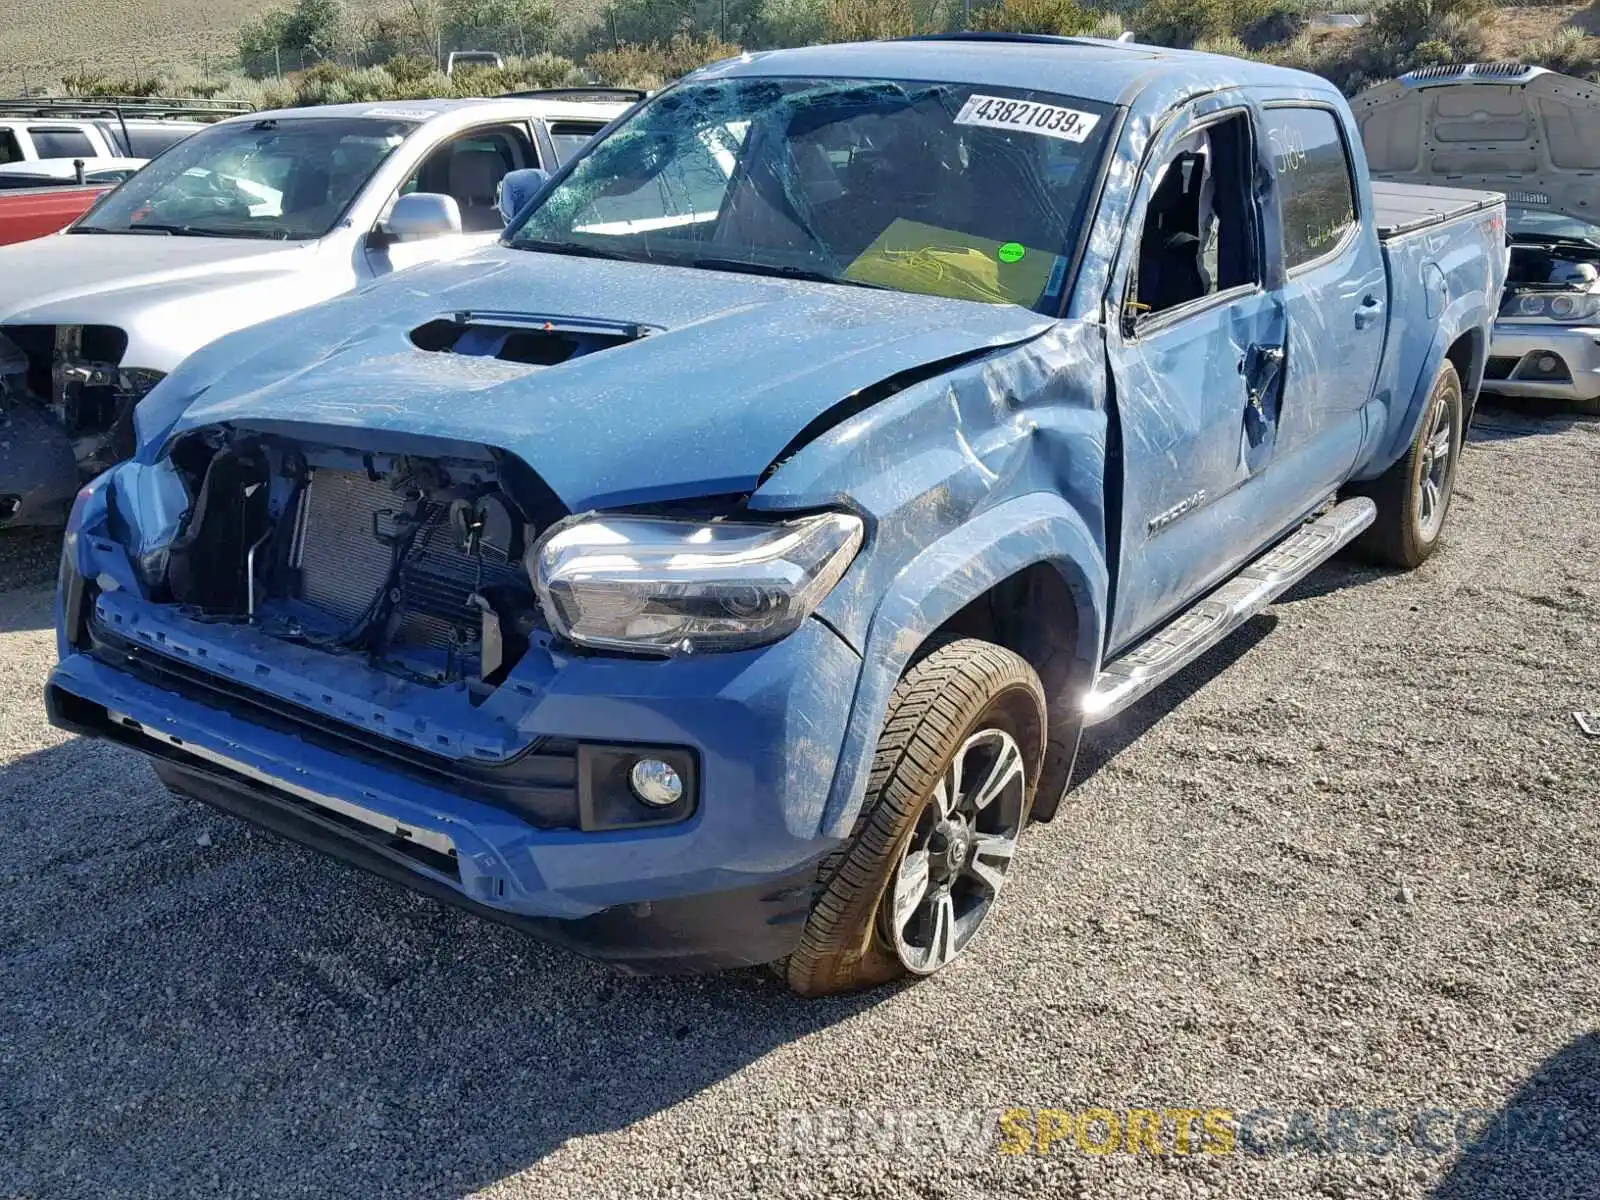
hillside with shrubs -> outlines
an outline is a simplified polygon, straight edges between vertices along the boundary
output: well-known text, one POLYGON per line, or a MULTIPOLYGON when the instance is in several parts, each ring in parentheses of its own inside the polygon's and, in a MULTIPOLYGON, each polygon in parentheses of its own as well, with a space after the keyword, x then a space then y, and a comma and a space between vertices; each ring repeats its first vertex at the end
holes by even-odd
POLYGON ((257 12, 234 31, 231 53, 204 54, 199 63, 174 54, 164 64, 128 71, 97 65, 117 58, 107 54, 49 78, 46 65, 35 68, 36 91, 82 95, 176 95, 213 97, 265 107, 447 96, 479 96, 529 88, 603 84, 656 88, 699 65, 749 49, 890 37, 958 29, 1114 37, 1129 31, 1141 42, 1206 49, 1295 67, 1324 75, 1350 95, 1417 66, 1512 58, 1593 79, 1600 69, 1600 5, 1497 5, 1488 0, 1342 0, 1235 0, 1158 0, 1093 8, 1070 0, 619 0, 592 10, 538 0, 298 0, 257 12), (505 67, 444 73, 445 58, 452 49, 490 49, 503 54, 505 67))

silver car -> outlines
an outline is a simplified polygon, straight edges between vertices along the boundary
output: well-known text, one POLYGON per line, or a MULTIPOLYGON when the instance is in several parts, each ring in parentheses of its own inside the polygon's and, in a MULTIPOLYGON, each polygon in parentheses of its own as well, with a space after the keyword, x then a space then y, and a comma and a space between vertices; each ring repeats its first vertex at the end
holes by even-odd
POLYGON ((1499 63, 1425 67, 1367 92, 1353 101, 1373 177, 1502 191, 1508 196, 1509 269, 1499 317, 1494 325, 1483 389, 1503 394, 1561 400, 1600 412, 1600 106, 1600 92, 1591 84, 1537 67, 1499 63))
POLYGON ((139 399, 193 351, 227 333, 337 296, 396 271, 457 257, 494 242, 503 230, 500 182, 510 171, 555 170, 630 104, 628 100, 533 96, 482 100, 436 100, 346 105, 256 113, 211 125, 155 159, 60 234, 0 248, 0 526, 61 523, 82 478, 97 473, 132 450, 131 414, 139 399))

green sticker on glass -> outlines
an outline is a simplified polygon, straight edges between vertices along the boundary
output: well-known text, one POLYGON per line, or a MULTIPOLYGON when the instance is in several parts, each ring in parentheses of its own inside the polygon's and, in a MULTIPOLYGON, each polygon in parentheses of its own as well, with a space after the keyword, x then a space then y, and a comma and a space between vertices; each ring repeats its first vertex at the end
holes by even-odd
POLYGON ((1024 246, 1016 242, 1007 242, 998 247, 997 256, 1000 261, 1007 264, 1012 264, 1021 260, 1025 254, 1024 246))

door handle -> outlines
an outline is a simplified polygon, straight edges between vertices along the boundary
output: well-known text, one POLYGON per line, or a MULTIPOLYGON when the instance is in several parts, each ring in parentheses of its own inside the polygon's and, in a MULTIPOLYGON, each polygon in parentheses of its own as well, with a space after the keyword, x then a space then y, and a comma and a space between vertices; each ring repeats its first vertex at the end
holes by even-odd
POLYGON ((1384 303, 1374 295, 1369 294, 1363 298, 1354 316, 1355 324, 1358 329, 1364 329, 1377 320, 1382 314, 1384 310, 1384 303))

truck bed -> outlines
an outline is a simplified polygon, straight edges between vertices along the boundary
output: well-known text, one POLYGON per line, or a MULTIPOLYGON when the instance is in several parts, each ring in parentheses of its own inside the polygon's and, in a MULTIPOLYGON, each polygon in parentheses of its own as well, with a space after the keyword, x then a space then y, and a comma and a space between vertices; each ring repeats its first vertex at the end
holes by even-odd
POLYGON ((1502 194, 1494 192, 1379 181, 1374 180, 1371 185, 1375 211, 1374 215, 1380 238, 1386 241, 1466 215, 1488 209, 1503 200, 1502 194))
MULTIPOLYGON (((1422 393, 1437 365, 1439 323, 1453 303, 1485 292, 1490 309, 1497 308, 1509 254, 1504 242, 1505 200, 1501 193, 1394 183, 1373 183, 1374 207, 1388 279, 1388 332, 1377 394, 1393 396, 1401 407, 1422 393)), ((1392 443, 1373 465, 1386 468, 1405 446, 1392 443)), ((1463 379, 1464 386, 1471 390, 1475 381, 1463 379)), ((1408 435, 1413 426, 1400 422, 1408 435)))

